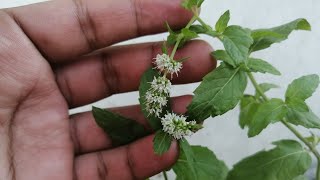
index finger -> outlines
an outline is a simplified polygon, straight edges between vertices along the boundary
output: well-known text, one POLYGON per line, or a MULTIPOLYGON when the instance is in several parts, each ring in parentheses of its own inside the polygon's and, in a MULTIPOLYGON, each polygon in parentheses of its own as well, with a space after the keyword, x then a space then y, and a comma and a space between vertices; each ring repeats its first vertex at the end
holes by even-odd
POLYGON ((166 21, 174 28, 180 28, 188 22, 192 15, 180 6, 181 0, 56 0, 22 7, 6 10, 22 28, 28 37, 32 40, 42 53, 48 59, 52 61, 59 62, 86 54, 97 49, 128 39, 144 35, 157 33, 165 31, 164 25, 166 21))

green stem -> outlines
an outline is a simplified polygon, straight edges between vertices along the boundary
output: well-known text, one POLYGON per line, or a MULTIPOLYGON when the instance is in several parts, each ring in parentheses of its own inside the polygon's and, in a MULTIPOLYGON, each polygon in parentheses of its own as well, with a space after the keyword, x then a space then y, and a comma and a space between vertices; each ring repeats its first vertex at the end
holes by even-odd
POLYGON ((175 44, 175 45, 170 56, 170 59, 174 59, 175 54, 178 48, 180 43, 181 43, 182 37, 183 36, 179 36, 176 43, 175 44))
POLYGON ((168 180, 168 177, 166 171, 164 171, 162 172, 165 180, 168 180))
POLYGON ((316 157, 318 161, 319 160, 320 162, 320 155, 319 153, 314 146, 303 137, 293 126, 284 120, 282 120, 282 123, 291 131, 302 141, 304 142, 316 157))
POLYGON ((259 85, 251 72, 249 72, 247 73, 249 78, 257 91, 265 101, 266 101, 270 100, 268 98, 263 91, 259 85))
MULTIPOLYGON (((170 58, 173 59, 174 59, 174 57, 177 51, 182 39, 183 39, 183 36, 179 35, 176 42, 174 47, 171 53, 170 58)), ((190 27, 197 19, 197 17, 195 16, 193 16, 191 20, 189 22, 185 28, 188 28, 186 29, 190 28, 190 27)))
POLYGON ((197 21, 208 30, 211 29, 199 16, 196 16, 197 21))
POLYGON ((195 15, 197 17, 197 21, 204 27, 205 27, 207 31, 208 32, 204 33, 214 38, 218 38, 221 42, 222 40, 222 34, 215 31, 210 27, 212 26, 210 26, 203 21, 199 16, 195 15))
POLYGON ((317 180, 320 180, 320 164, 318 160, 317 170, 316 175, 317 180))
MULTIPOLYGON (((301 135, 293 126, 284 119, 280 121, 298 138, 299 139, 306 145, 315 156, 317 160, 317 167, 316 180, 320 180, 320 155, 316 148, 301 135)), ((258 84, 256 80, 251 72, 248 72, 247 74, 253 85, 259 94, 260 94, 264 101, 268 101, 269 99, 265 94, 261 88, 258 84)))

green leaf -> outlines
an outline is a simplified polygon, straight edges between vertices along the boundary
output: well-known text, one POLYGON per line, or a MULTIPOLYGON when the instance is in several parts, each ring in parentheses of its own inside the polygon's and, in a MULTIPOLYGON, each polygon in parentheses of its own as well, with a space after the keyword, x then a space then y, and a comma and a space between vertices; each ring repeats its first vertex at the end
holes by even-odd
POLYGON ((190 30, 191 29, 183 28, 181 31, 184 36, 185 39, 189 40, 195 38, 199 37, 198 36, 197 33, 190 30))
POLYGON ((244 159, 235 165, 229 174, 227 180, 290 180, 304 174, 309 168, 312 162, 311 158, 309 154, 298 142, 291 140, 284 140, 272 143, 277 146, 273 149, 268 151, 262 151, 244 159))
POLYGON ((285 96, 287 101, 290 99, 299 99, 304 101, 305 100, 312 96, 312 95, 315 91, 319 85, 319 76, 314 74, 312 75, 310 75, 304 76, 295 80, 289 85, 285 96))
POLYGON ((237 62, 234 64, 238 65, 245 62, 248 57, 249 53, 249 48, 253 42, 253 40, 251 37, 250 31, 239 26, 228 26, 223 33, 223 36, 222 41, 224 45, 225 49, 231 58, 235 60, 237 62))
MULTIPOLYGON (((269 91, 270 90, 275 88, 279 88, 279 86, 274 84, 268 83, 261 83, 263 84, 259 84, 259 85, 261 89, 263 93, 264 91, 264 93, 269 91)), ((255 96, 258 97, 260 96, 258 92, 256 90, 255 96)))
POLYGON ((107 110, 102 109, 95 107, 93 107, 92 112, 96 122, 104 131, 108 133, 109 137, 111 137, 112 141, 114 145, 122 145, 130 143, 150 133, 142 126, 142 125, 133 120, 126 118, 107 110))
POLYGON ((194 25, 190 26, 189 30, 194 32, 198 34, 205 34, 215 38, 221 35, 221 34, 213 30, 212 29, 211 27, 207 25, 207 27, 203 27, 202 25, 194 25))
POLYGON ((244 127, 250 125, 250 124, 252 121, 254 115, 258 108, 260 104, 254 96, 246 95, 241 99, 240 106, 240 112, 239 123, 242 129, 244 129, 244 127))
POLYGON ((209 30, 204 33, 204 34, 208 35, 214 38, 216 38, 220 36, 221 35, 217 32, 212 30, 209 30))
POLYGON ((267 62, 263 60, 259 59, 251 58, 249 58, 248 63, 248 67, 252 72, 269 73, 275 75, 281 75, 281 74, 277 69, 267 62))
MULTIPOLYGON (((158 130, 162 128, 161 121, 161 119, 154 115, 150 114, 146 111, 146 100, 145 95, 147 91, 151 88, 151 86, 150 82, 152 82, 154 78, 154 77, 158 77, 161 75, 155 69, 151 68, 149 68, 143 75, 140 81, 139 93, 140 97, 139 100, 142 112, 147 119, 149 123, 153 130, 158 130)), ((163 109, 163 114, 171 108, 168 106, 163 109)), ((169 96, 168 99, 169 101, 169 96)))
POLYGON ((275 123, 279 121, 283 118, 284 118, 287 112, 287 109, 284 102, 280 99, 272 99, 269 101, 265 102, 260 105, 255 113, 251 122, 249 126, 248 136, 251 137, 258 135, 264 129, 271 123, 275 123))
POLYGON ((211 179, 218 180, 225 180, 228 172, 228 169, 224 162, 218 160, 214 153, 207 148, 199 146, 191 146, 185 142, 181 142, 185 144, 181 144, 180 154, 179 158, 177 162, 174 166, 173 169, 177 176, 176 180, 213 180, 211 179))
POLYGON ((305 127, 308 128, 315 128, 320 129, 320 118, 311 111, 307 112, 296 111, 295 109, 288 109, 288 112, 287 117, 289 122, 296 125, 300 125, 305 127))
POLYGON ((309 107, 308 106, 304 101, 305 100, 297 99, 288 99, 286 102, 288 108, 295 109, 297 111, 303 112, 307 112, 309 111, 309 107))
POLYGON ((284 35, 274 32, 270 30, 255 30, 254 32, 253 30, 251 35, 254 41, 254 42, 250 48, 250 52, 253 52, 265 49, 270 47, 272 44, 281 42, 282 41, 288 38, 284 35))
POLYGON ((247 85, 247 78, 246 73, 240 70, 240 68, 234 69, 226 64, 222 63, 219 67, 205 76, 200 86, 196 89, 194 93, 195 95, 191 103, 188 107, 188 114, 191 119, 195 119, 199 122, 203 121, 210 116, 215 116, 223 114, 228 111, 234 108, 242 97, 247 85))
POLYGON ((185 138, 179 141, 179 145, 180 149, 179 158, 175 165, 174 165, 172 169, 176 173, 177 177, 176 180, 188 180, 188 178, 191 180, 196 180, 196 172, 195 168, 193 164, 195 159, 194 154, 192 148, 185 138))
POLYGON ((286 102, 287 104, 288 109, 287 118, 288 122, 292 123, 292 124, 304 126, 306 128, 316 128, 320 129, 320 119, 311 111, 307 105, 303 100, 294 99, 286 102))
POLYGON ((191 30, 189 31, 192 31, 198 34, 205 34, 207 31, 207 29, 201 25, 191 25, 189 29, 191 30))
POLYGON ((179 47, 182 47, 186 42, 195 38, 199 37, 197 33, 190 30, 191 29, 184 28, 181 30, 181 34, 183 38, 182 39, 179 45, 179 47))
POLYGON ((186 8, 184 9, 192 10, 193 7, 197 7, 200 8, 202 4, 204 1, 205 0, 184 0, 182 3, 182 7, 186 8))
POLYGON ((214 179, 215 180, 225 180, 227 176, 228 172, 228 168, 223 161, 218 160, 216 156, 212 151, 205 147, 197 146, 192 146, 192 149, 195 156, 194 159, 194 164, 197 176, 197 179, 202 180, 210 180, 214 179))
POLYGON ((269 47, 274 43, 278 43, 287 39, 291 32, 295 30, 311 30, 311 27, 307 20, 303 19, 298 19, 296 20, 291 22, 280 26, 269 29, 263 29, 253 30, 251 35, 254 40, 254 42, 250 48, 251 53, 252 52, 268 48, 269 47))
POLYGON ((227 27, 230 20, 230 12, 229 10, 227 11, 220 17, 215 26, 216 31, 217 31, 221 33, 223 33, 227 27))
POLYGON ((161 130, 159 130, 155 135, 154 139, 153 140, 153 144, 154 152, 159 155, 162 155, 169 150, 173 139, 171 138, 173 137, 161 130))
POLYGON ((235 62, 236 63, 231 57, 230 57, 226 51, 222 50, 217 50, 211 53, 211 54, 216 60, 220 60, 230 65, 235 68, 236 66, 235 62))

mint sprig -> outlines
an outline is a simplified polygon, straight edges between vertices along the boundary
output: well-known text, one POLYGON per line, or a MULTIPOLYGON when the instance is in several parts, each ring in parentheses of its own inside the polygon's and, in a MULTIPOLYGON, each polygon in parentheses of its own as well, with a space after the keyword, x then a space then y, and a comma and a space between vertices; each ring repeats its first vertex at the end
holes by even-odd
MULTIPOLYGON (((174 138, 171 134, 164 131, 169 129, 171 133, 178 128, 185 133, 174 132, 175 135, 194 133, 200 129, 190 127, 202 127, 201 123, 208 118, 222 115, 233 109, 240 103, 240 109, 239 124, 241 128, 248 131, 248 137, 256 137, 272 124, 281 123, 291 131, 300 141, 288 140, 281 140, 273 143, 274 149, 261 151, 240 161, 229 171, 224 162, 218 159, 212 151, 204 147, 190 145, 185 138, 177 139, 180 149, 180 155, 178 161, 173 167, 177 180, 243 180, 303 180, 307 178, 303 174, 310 168, 311 160, 310 153, 316 157, 317 165, 316 180, 320 180, 320 155, 316 147, 320 141, 318 136, 313 133, 305 138, 294 126, 301 126, 307 129, 320 129, 320 119, 307 105, 306 100, 313 95, 320 83, 319 76, 315 74, 304 76, 293 81, 288 87, 284 99, 270 98, 265 94, 270 90, 280 86, 270 83, 257 83, 253 73, 267 73, 280 76, 281 72, 265 60, 251 56, 252 52, 259 51, 286 40, 294 30, 312 30, 309 22, 305 19, 298 19, 280 26, 254 30, 236 25, 229 25, 230 17, 230 11, 226 11, 217 21, 213 28, 200 18, 199 11, 204 0, 184 0, 181 6, 193 12, 194 16, 184 28, 174 32, 167 23, 169 35, 161 50, 170 57, 170 61, 174 59, 176 51, 191 39, 198 38, 201 33, 210 37, 219 39, 225 48, 211 53, 211 57, 221 61, 220 66, 206 75, 201 83, 194 93, 194 97, 187 109, 188 120, 184 115, 181 122, 176 123, 174 118, 166 127, 161 124, 163 120, 162 116, 172 112, 170 105, 165 107, 160 115, 154 116, 145 111, 145 94, 150 88, 150 83, 154 77, 159 77, 163 75, 153 68, 148 69, 141 78, 140 91, 140 104, 145 117, 154 131, 156 132, 153 146, 155 153, 160 156, 168 151, 174 138), (255 89, 255 94, 249 94, 245 92, 249 79, 255 89), (173 47, 172 54, 168 54, 167 45, 173 47), (175 124, 179 124, 179 128, 170 127, 175 124)), ((148 133, 142 126, 126 118, 111 112, 94 108, 93 113, 99 126, 103 128, 110 134, 112 139, 123 144, 129 143, 148 133), (127 125, 132 127, 128 129, 127 125)), ((169 179, 165 171, 164 172, 165 179, 169 179)), ((189 59, 183 58, 182 61, 189 59)))

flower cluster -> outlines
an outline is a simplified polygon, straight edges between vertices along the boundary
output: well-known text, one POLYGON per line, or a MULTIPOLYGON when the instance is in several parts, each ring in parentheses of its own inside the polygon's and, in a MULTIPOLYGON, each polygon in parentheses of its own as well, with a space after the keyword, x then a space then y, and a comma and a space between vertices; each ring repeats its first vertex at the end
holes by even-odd
POLYGON ((163 126, 163 131, 171 135, 176 139, 178 140, 181 139, 186 136, 190 136, 193 134, 192 130, 197 128, 196 122, 194 121, 186 122, 187 118, 184 116, 180 115, 180 116, 173 113, 167 113, 162 119, 161 117, 161 122, 163 126))
POLYGON ((180 62, 175 61, 170 58, 167 54, 158 54, 156 58, 155 57, 155 62, 156 68, 163 72, 171 74, 171 76, 172 78, 173 74, 179 75, 178 74, 182 68, 182 63, 180 62))
POLYGON ((173 113, 168 113, 161 117, 164 111, 164 107, 167 106, 168 100, 170 96, 170 90, 172 85, 169 79, 165 78, 167 74, 171 74, 171 77, 179 72, 182 68, 182 63, 173 60, 166 54, 158 54, 155 60, 156 68, 161 72, 163 72, 163 76, 158 77, 154 77, 153 81, 149 83, 152 85, 145 95, 146 101, 146 110, 150 115, 154 115, 161 118, 161 122, 163 126, 163 131, 171 135, 176 139, 181 139, 186 136, 189 136, 193 134, 193 130, 198 130, 199 128, 195 121, 187 122, 187 118, 184 116, 180 116, 173 113))
POLYGON ((145 96, 146 100, 146 111, 150 114, 152 114, 158 117, 161 115, 163 107, 165 107, 167 104, 167 97, 169 97, 169 95, 171 87, 172 86, 170 81, 165 77, 154 77, 154 79, 151 83, 151 88, 147 91, 145 96))

